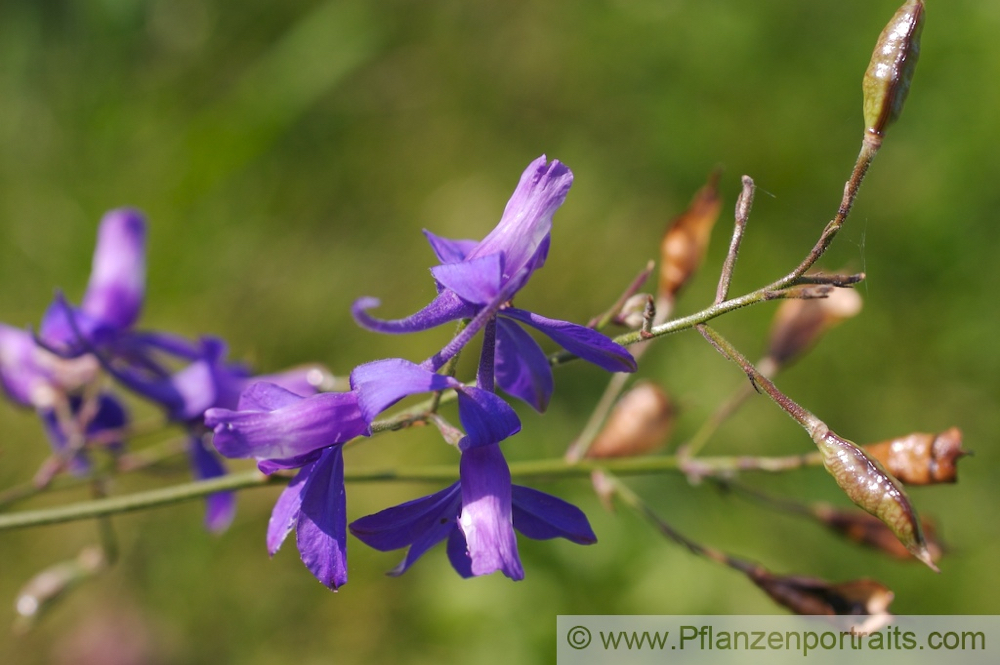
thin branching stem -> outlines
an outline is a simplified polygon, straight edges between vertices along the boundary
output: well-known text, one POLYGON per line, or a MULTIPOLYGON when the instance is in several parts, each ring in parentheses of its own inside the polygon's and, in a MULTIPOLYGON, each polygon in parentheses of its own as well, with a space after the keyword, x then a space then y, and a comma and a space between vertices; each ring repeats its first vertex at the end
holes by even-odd
POLYGON ((736 207, 734 229, 729 250, 726 257, 721 274, 714 303, 718 304, 726 300, 731 283, 744 233, 752 206, 755 188, 753 180, 745 174, 742 178, 742 190, 737 200, 736 207))
MULTIPOLYGON (((599 460, 586 459, 572 465, 560 458, 509 463, 512 478, 525 479, 550 479, 588 476, 596 470, 604 470, 621 475, 638 475, 674 472, 693 477, 731 476, 742 471, 781 472, 822 463, 816 454, 781 457, 724 456, 682 460, 675 456, 653 456, 599 460)), ((290 476, 283 474, 265 475, 256 470, 233 473, 208 480, 194 481, 153 490, 42 509, 20 511, 0 514, 0 531, 12 529, 61 523, 149 509, 201 498, 222 491, 232 491, 287 483, 290 476)), ((370 482, 393 481, 450 483, 458 478, 458 468, 457 464, 417 466, 404 468, 347 469, 344 477, 346 482, 370 482)))

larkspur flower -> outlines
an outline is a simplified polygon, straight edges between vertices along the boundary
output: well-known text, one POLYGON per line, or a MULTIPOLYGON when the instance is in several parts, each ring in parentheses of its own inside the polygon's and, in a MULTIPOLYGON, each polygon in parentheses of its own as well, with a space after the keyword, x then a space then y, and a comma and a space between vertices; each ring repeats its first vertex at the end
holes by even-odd
POLYGON ((375 298, 361 298, 354 303, 352 311, 357 323, 370 330, 386 333, 406 333, 424 330, 458 319, 471 319, 470 324, 439 352, 422 365, 435 372, 488 324, 495 323, 495 340, 484 343, 480 364, 495 368, 496 382, 507 393, 525 401, 538 411, 545 411, 553 389, 553 377, 547 358, 537 343, 520 325, 526 325, 542 332, 568 351, 609 371, 630 372, 636 369, 635 361, 626 349, 594 330, 568 322, 548 318, 511 306, 511 300, 536 270, 543 266, 548 255, 553 214, 564 201, 573 180, 572 172, 557 160, 548 164, 544 155, 530 164, 523 174, 498 224, 482 241, 444 239, 425 230, 426 237, 441 264, 430 269, 438 290, 437 298, 417 313, 401 320, 378 320, 366 311, 379 305, 375 298))
POLYGON ((346 583, 346 502, 342 445, 353 438, 370 435, 370 424, 379 413, 406 396, 423 392, 453 389, 458 392, 459 414, 467 433, 462 445, 472 448, 484 447, 518 432, 521 423, 511 408, 492 392, 464 385, 452 377, 442 376, 402 359, 391 359, 360 365, 351 374, 351 391, 303 396, 268 382, 254 383, 241 395, 237 410, 214 408, 205 413, 205 424, 214 428, 214 446, 227 458, 254 458, 264 473, 293 468, 300 469, 276 502, 269 523, 266 540, 269 553, 274 555, 293 528, 301 560, 318 580, 333 590, 346 583))
MULTIPOLYGON (((59 293, 45 313, 37 336, 26 346, 25 340, 0 329, 0 341, 11 340, 17 343, 0 344, 0 351, 14 360, 0 364, 0 376, 9 392, 22 400, 28 397, 43 398, 47 393, 41 389, 57 380, 66 385, 67 380, 53 371, 80 365, 93 368, 89 380, 93 380, 100 366, 123 387, 162 408, 168 420, 183 427, 189 436, 188 459, 196 479, 214 478, 227 473, 219 457, 207 444, 203 414, 211 407, 236 408, 240 393, 257 381, 268 380, 305 394, 315 393, 324 376, 317 367, 300 368, 278 375, 254 376, 246 366, 226 361, 226 344, 211 335, 193 341, 168 332, 136 330, 144 300, 146 276, 146 222, 140 213, 129 208, 109 211, 101 221, 88 285, 79 307, 70 303, 59 293), (56 359, 43 366, 37 359, 56 359)), ((235 512, 235 495, 229 491, 207 496, 206 525, 212 532, 226 529, 235 512)))
POLYGON ((578 544, 593 544, 596 538, 584 514, 576 507, 554 496, 526 487, 511 484, 509 470, 498 445, 467 448, 461 454, 460 481, 434 494, 401 504, 353 521, 350 526, 351 533, 367 545, 382 552, 409 547, 405 557, 389 574, 400 575, 437 543, 447 540, 447 554, 452 567, 463 577, 479 576, 499 571, 513 580, 523 579, 524 573, 517 550, 515 530, 530 538, 541 540, 562 537, 578 544))

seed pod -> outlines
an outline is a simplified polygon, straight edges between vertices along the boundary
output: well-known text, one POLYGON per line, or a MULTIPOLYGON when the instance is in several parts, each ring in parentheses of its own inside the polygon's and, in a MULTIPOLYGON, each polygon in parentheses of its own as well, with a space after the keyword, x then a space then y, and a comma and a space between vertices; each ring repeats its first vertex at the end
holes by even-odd
MULTIPOLYGON (((895 536, 883 521, 872 515, 854 509, 844 510, 824 504, 818 504, 812 507, 812 514, 829 528, 851 541, 883 552, 898 559, 911 559, 911 553, 895 536)), ((940 544, 935 537, 935 527, 925 518, 922 522, 922 529, 927 541, 928 549, 935 561, 939 559, 943 550, 940 544)))
POLYGON ((672 301, 677 293, 696 271, 700 265, 706 252, 711 232, 721 210, 721 199, 718 192, 719 173, 714 171, 706 184, 695 195, 686 211, 672 221, 661 241, 659 286, 657 296, 660 301, 672 301))
POLYGON ((638 383, 620 399, 610 413, 606 423, 589 448, 586 456, 590 458, 603 458, 633 456, 650 452, 663 445, 669 436, 674 420, 674 408, 665 391, 653 382, 644 381, 638 383))
POLYGON ((882 463, 890 473, 905 484, 917 485, 956 482, 957 478, 956 461, 968 453, 962 449, 962 433, 956 426, 938 434, 922 433, 915 433, 899 438, 865 446, 865 450, 873 457, 882 463))
POLYGON ((866 128, 866 138, 878 146, 888 126, 898 118, 907 95, 919 55, 921 34, 924 18, 924 0, 907 0, 897 11, 880 35, 863 80, 863 105, 866 128))
POLYGON ((854 444, 828 430, 814 439, 823 457, 824 465, 851 500, 864 510, 882 520, 913 555, 934 570, 938 570, 928 549, 915 511, 900 482, 888 473, 879 462, 854 444))
POLYGON ((861 296, 854 289, 836 288, 825 298, 784 300, 777 310, 771 328, 767 356, 780 366, 784 366, 792 362, 813 346, 826 331, 836 324, 859 313, 862 307, 861 296))
POLYGON ((834 585, 823 580, 809 577, 776 575, 756 565, 745 571, 750 579, 776 602, 800 615, 878 615, 886 613, 894 597, 893 592, 879 582, 869 579, 854 580, 834 585))

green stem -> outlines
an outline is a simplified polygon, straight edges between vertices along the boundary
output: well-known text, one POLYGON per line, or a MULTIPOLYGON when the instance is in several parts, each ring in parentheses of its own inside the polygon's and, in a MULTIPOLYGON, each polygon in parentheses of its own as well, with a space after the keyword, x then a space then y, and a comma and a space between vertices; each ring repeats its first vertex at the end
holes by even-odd
MULTIPOLYGON (((786 457, 707 457, 684 461, 674 456, 657 456, 604 460, 584 460, 570 465, 562 458, 510 463, 512 478, 532 478, 585 477, 600 469, 622 475, 632 475, 671 472, 679 472, 689 476, 704 477, 720 475, 729 476, 740 471, 779 472, 822 463, 818 456, 812 454, 786 457)), ((196 499, 221 491, 233 491, 288 482, 287 476, 277 475, 267 476, 255 470, 137 493, 48 508, 0 514, 0 531, 11 529, 89 519, 159 507, 196 499)), ((454 482, 458 476, 458 465, 430 465, 420 467, 347 470, 344 479, 349 482, 405 481, 422 482, 454 482)))

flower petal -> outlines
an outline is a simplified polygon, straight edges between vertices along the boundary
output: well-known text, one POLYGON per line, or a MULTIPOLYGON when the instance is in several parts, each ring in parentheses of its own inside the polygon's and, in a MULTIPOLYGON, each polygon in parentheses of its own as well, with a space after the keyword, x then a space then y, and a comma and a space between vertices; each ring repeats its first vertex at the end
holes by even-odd
POLYGON ((458 482, 436 493, 406 502, 358 519, 350 524, 351 533, 368 546, 380 551, 390 551, 412 545, 424 532, 433 528, 443 520, 456 518, 461 508, 461 494, 458 482))
POLYGON ((472 240, 456 240, 444 238, 424 229, 423 232, 436 256, 442 264, 459 262, 464 260, 466 256, 478 243, 478 241, 472 240))
POLYGON ((273 557, 297 522, 302 502, 302 491, 313 468, 312 464, 301 469, 281 493, 272 510, 267 529, 266 542, 268 553, 273 557))
POLYGON ((523 579, 524 575, 517 551, 516 539, 512 525, 510 472, 498 445, 473 447, 463 451, 460 468, 463 510, 459 518, 459 525, 465 537, 471 562, 470 570, 472 575, 479 576, 500 570, 508 577, 515 580, 523 579))
POLYGON ((534 339, 518 325, 498 316, 495 375, 497 383, 505 392, 526 402, 538 412, 544 412, 547 407, 554 388, 553 374, 547 357, 534 339))
POLYGON ((431 273, 441 285, 451 290, 463 300, 476 305, 486 305, 495 299, 501 288, 501 277, 503 270, 503 254, 491 254, 462 262, 442 264, 431 268, 431 273))
POLYGON ((326 450, 312 468, 301 492, 301 504, 296 529, 297 544, 302 561, 317 579, 333 591, 347 582, 346 537, 346 495, 343 477, 344 473, 342 451, 339 445, 326 450))
POLYGON ((472 566, 472 562, 468 552, 468 546, 465 537, 460 528, 455 528, 451 532, 448 538, 447 549, 447 555, 452 566, 460 576, 466 579, 473 577, 472 566))
POLYGON ((106 214, 100 224, 89 283, 81 307, 84 312, 111 327, 123 330, 132 326, 139 317, 144 297, 146 272, 145 253, 146 225, 141 213, 130 209, 117 209, 106 214))
POLYGON ((304 398, 272 411, 253 410, 245 411, 232 411, 224 409, 209 409, 205 414, 205 424, 215 429, 214 446, 226 457, 251 457, 259 459, 285 459, 303 455, 322 448, 345 442, 355 437, 369 434, 368 425, 358 408, 356 392, 342 393, 323 393, 304 398))
POLYGON ((501 311, 501 315, 517 320, 540 331, 552 339, 566 350, 608 371, 615 372, 634 372, 637 367, 635 360, 626 348, 616 343, 597 331, 569 322, 546 318, 531 312, 514 308, 508 308, 501 311))
POLYGON ((466 434, 460 445, 462 450, 471 447, 495 444, 519 432, 521 428, 520 420, 513 409, 501 398, 491 392, 473 387, 463 387, 458 393, 459 416, 466 434))
POLYGON ((542 266, 548 246, 547 242, 551 228, 553 214, 563 202, 572 184, 573 175, 567 167, 556 160, 547 164, 544 154, 531 163, 524 172, 496 227, 466 256, 467 260, 501 252, 505 254, 504 278, 508 279, 521 273, 521 282, 526 281, 532 271, 542 266))
POLYGON ((10 399, 22 406, 34 406, 38 401, 38 392, 47 390, 50 384, 48 373, 39 365, 37 353, 40 351, 29 332, 0 323, 0 383, 10 399))
POLYGON ((460 387, 461 383, 452 377, 437 374, 404 359, 391 358, 372 362, 358 366, 351 372, 351 386, 357 392, 359 407, 365 418, 370 422, 380 413, 404 397, 418 393, 436 391, 460 387))
POLYGON ((271 382, 261 381, 253 384, 242 393, 238 405, 238 411, 274 411, 300 402, 305 397, 271 382))
POLYGON ((419 311, 404 319, 390 320, 377 319, 367 314, 367 310, 377 307, 381 302, 377 299, 368 297, 360 298, 353 303, 351 311, 356 323, 363 328, 377 332, 393 334, 400 334, 427 330, 451 321, 471 317, 475 312, 475 307, 461 300, 455 293, 446 290, 442 292, 430 303, 419 311))
POLYGON ((597 539, 584 513, 577 507, 552 495, 523 486, 513 485, 512 490, 512 516, 515 529, 531 539, 542 540, 558 537, 566 538, 572 542, 585 545, 595 543, 597 539))
MULTIPOLYGON (((218 533, 226 530, 234 518, 236 506, 234 493, 230 491, 212 493, 206 497, 205 527, 211 532, 218 533)), ((193 473, 196 480, 202 480, 219 477, 226 474, 225 468, 216 456, 206 448, 199 437, 191 437, 189 445, 189 455, 193 473)))
POLYGON ((305 466, 315 461, 321 456, 323 449, 319 449, 308 453, 288 458, 276 459, 262 459, 257 461, 258 470, 266 475, 270 475, 280 470, 297 469, 305 466))
POLYGON ((461 506, 460 484, 456 483, 434 494, 393 507, 355 521, 350 526, 351 533, 367 545, 381 551, 389 551, 409 545, 409 549, 402 562, 388 574, 395 576, 401 575, 429 549, 458 530, 457 519, 461 506))

